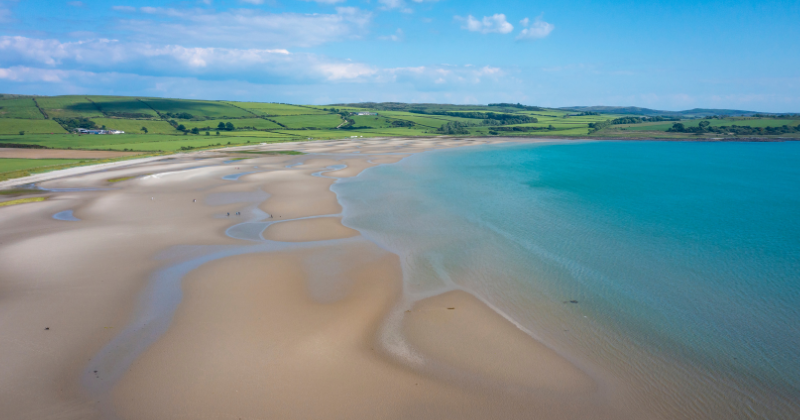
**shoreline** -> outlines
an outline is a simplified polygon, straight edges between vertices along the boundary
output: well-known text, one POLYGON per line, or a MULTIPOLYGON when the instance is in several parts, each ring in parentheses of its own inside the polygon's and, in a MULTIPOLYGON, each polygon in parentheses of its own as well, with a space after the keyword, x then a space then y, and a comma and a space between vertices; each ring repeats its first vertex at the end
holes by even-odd
MULTIPOLYGON (((66 177, 75 176, 102 170, 141 164, 145 159, 154 161, 182 156, 211 155, 231 153, 242 150, 257 149, 260 145, 254 144, 227 148, 213 149, 206 149, 193 152, 180 152, 152 157, 135 158, 135 154, 147 154, 147 152, 118 152, 130 154, 130 158, 122 161, 97 164, 89 164, 35 174, 24 177, 0 181, 0 190, 13 188, 34 183, 44 182, 66 177)), ((748 137, 740 138, 736 137, 708 138, 670 138, 636 137, 579 137, 554 135, 545 137, 522 136, 510 137, 450 137, 440 136, 418 137, 409 137, 408 140, 433 141, 448 141, 529 142, 537 142, 554 140, 559 141, 644 141, 687 142, 750 142, 758 143, 775 142, 800 141, 800 138, 764 137, 748 137)), ((349 142, 354 139, 342 139, 340 140, 320 140, 272 143, 268 143, 269 146, 276 146, 289 145, 301 147, 314 143, 349 142)), ((106 151, 90 149, 43 149, 52 152, 89 152, 106 153, 106 151)), ((395 137, 373 137, 354 141, 378 141, 395 137)), ((27 151, 30 149, 18 149, 27 151)))
MULTIPOLYGON (((83 225, 103 220, 108 233, 119 232, 114 223, 134 221, 142 226, 161 220, 146 240, 137 232, 127 233, 140 250, 122 259, 151 262, 126 284, 135 285, 138 304, 117 290, 114 308, 117 333, 98 336, 102 346, 73 343, 84 352, 95 347, 91 361, 79 365, 88 399, 72 397, 72 404, 81 407, 83 417, 159 418, 169 411, 200 418, 211 412, 239 412, 259 419, 293 412, 284 410, 306 410, 309 417, 335 411, 346 417, 408 416, 411 402, 428 408, 417 416, 486 418, 511 400, 512 406, 503 408, 509 416, 523 418, 535 408, 553 418, 621 418, 624 410, 597 396, 593 380, 570 362, 545 347, 484 302, 460 294, 456 299, 459 315, 485 314, 467 319, 470 326, 484 325, 487 332, 505 331, 506 347, 476 347, 471 353, 482 361, 494 354, 511 351, 510 360, 519 360, 520 354, 539 354, 539 365, 500 364, 498 369, 485 370, 486 364, 467 358, 448 368, 447 346, 434 339, 444 333, 427 324, 442 321, 437 310, 425 310, 442 295, 416 301, 410 310, 422 313, 410 324, 401 322, 424 364, 411 366, 380 348, 378 332, 402 294, 402 277, 397 257, 341 224, 342 206, 330 187, 337 177, 356 176, 368 167, 399 160, 398 155, 466 145, 456 139, 442 139, 432 146, 415 138, 378 141, 308 142, 306 156, 256 156, 243 161, 224 163, 222 156, 212 157, 209 166, 193 167, 194 159, 184 155, 175 162, 142 162, 144 167, 118 168, 113 176, 141 174, 115 191, 59 192, 40 216, 64 207, 60 195, 80 203, 80 195, 90 195, 91 202, 72 206, 83 225), (252 318, 264 303, 254 300, 251 312, 237 313, 232 308, 255 295, 266 299, 274 293, 277 305, 293 302, 309 311, 304 314, 289 306, 272 315, 283 319, 278 324, 252 318), (365 405, 355 411, 334 401, 308 405, 303 394, 310 383, 292 379, 298 375, 319 383, 320 392, 341 386, 339 398, 354 397, 365 405), (252 386, 248 390, 264 390, 293 383, 297 389, 292 394, 277 388, 285 400, 266 402, 252 394, 245 399, 229 380, 231 370, 252 386), (268 381, 234 359, 226 363, 224 353, 203 350, 225 342, 227 351, 240 352, 239 361, 255 362, 281 380, 268 381), (284 292, 277 293, 253 267, 263 267, 264 259, 282 268, 274 279, 284 292), (392 410, 371 404, 361 395, 393 396, 392 410), (538 378, 537 368, 551 365, 563 366, 547 373, 548 381, 527 381, 521 371, 538 378), (252 211, 252 219, 233 224, 224 213, 252 211), (277 345, 277 367, 261 359, 259 353, 277 345), (254 163, 258 170, 234 180, 225 180, 224 174, 241 172, 254 163), (213 220, 217 228, 197 228, 195 220, 213 220), (395 278, 377 289, 371 283, 379 277, 395 278), (240 281, 239 294, 219 303, 240 281), (269 256, 282 255, 295 263, 287 264, 269 256), (362 153, 368 143, 374 143, 375 153, 362 153), (279 219, 265 224, 264 216, 270 214, 279 219), (141 176, 156 169, 161 176, 141 176), (206 194, 196 205, 191 197, 206 194), (341 380, 355 381, 349 388, 341 380), (146 209, 157 205, 158 213, 146 209)), ((101 185, 112 173, 94 171, 49 181, 49 187, 84 188, 101 185)), ((444 329, 454 341, 476 345, 482 340, 462 323, 444 329)), ((28 369, 37 358, 18 354, 12 358, 28 369)), ((26 418, 25 401, 16 401, 15 417, 26 418)), ((67 233, 69 243, 82 229, 74 224, 67 233)), ((298 143, 267 146, 297 149, 298 143)), ((8 247, 0 247, 0 262, 7 256, 8 247)), ((70 261, 79 272, 85 261, 70 261)), ((98 262, 109 254, 96 249, 98 262)), ((72 384, 70 394, 83 393, 72 384)), ((17 255, 31 248, 22 246, 17 255)))

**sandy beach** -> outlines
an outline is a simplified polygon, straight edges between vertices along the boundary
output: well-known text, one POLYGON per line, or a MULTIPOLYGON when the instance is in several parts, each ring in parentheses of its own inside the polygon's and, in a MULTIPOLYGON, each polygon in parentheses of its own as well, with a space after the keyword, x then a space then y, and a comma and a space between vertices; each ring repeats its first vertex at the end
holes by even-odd
POLYGON ((360 419, 393 418, 646 419, 606 381, 557 353, 466 292, 456 291, 410 303, 405 297, 400 259, 342 224, 342 207, 330 188, 337 179, 356 176, 369 167, 394 163, 412 154, 435 149, 503 142, 499 139, 406 139, 399 138, 277 144, 183 154, 118 168, 83 172, 39 182, 47 201, 0 207, 0 349, 0 419, 360 419), (300 151, 303 155, 239 153, 243 151, 300 151), (55 220, 53 214, 70 210, 76 221, 55 220), (402 342, 403 352, 386 340, 387 331, 402 342), (132 177, 112 184, 108 179, 132 177))

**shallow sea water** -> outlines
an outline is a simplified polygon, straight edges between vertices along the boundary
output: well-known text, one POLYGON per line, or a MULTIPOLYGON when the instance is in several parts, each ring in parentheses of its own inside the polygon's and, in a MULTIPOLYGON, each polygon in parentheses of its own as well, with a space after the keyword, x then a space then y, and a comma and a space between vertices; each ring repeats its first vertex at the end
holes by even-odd
POLYGON ((568 143, 481 146, 420 153, 393 165, 380 166, 332 186, 345 208, 344 223, 402 257, 406 292, 413 299, 456 288, 471 292, 507 315, 542 341, 599 378, 612 375, 632 404, 641 404, 658 418, 800 419, 800 149, 800 143, 579 142, 568 143))

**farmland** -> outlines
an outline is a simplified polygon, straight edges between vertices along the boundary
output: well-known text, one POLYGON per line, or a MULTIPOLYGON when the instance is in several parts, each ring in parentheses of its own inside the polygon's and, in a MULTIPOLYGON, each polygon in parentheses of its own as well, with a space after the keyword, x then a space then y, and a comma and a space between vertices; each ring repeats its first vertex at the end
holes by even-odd
POLYGON ((273 120, 283 125, 287 128, 293 129, 312 128, 335 128, 344 122, 338 114, 322 114, 320 115, 308 115, 292 116, 274 117, 273 120))
POLYGON ((182 134, 166 121, 154 120, 133 120, 118 118, 92 118, 91 121, 94 121, 98 127, 104 126, 108 129, 125 131, 127 133, 142 133, 141 128, 145 126, 150 134, 182 134))
POLYGON ((159 98, 142 98, 141 101, 162 115, 169 114, 180 114, 185 113, 196 117, 200 117, 209 119, 216 118, 243 118, 254 117, 253 113, 224 102, 210 101, 179 100, 159 98))
POLYGON ((29 120, 25 119, 20 119, 4 118, 0 120, 0 134, 19 134, 20 131, 24 131, 25 134, 50 133, 66 133, 66 131, 56 122, 52 120, 34 119, 29 120))
MULTIPOLYGON (((443 135, 474 136, 585 138, 686 138, 699 139, 726 136, 769 136, 779 138, 800 137, 800 119, 796 116, 767 116, 750 113, 737 116, 723 115, 702 116, 698 110, 686 111, 687 118, 679 112, 664 112, 666 117, 657 117, 657 111, 648 110, 648 116, 614 113, 613 109, 641 111, 641 108, 602 108, 600 113, 566 109, 554 109, 510 104, 470 105, 371 103, 312 106, 271 103, 191 100, 143 97, 93 96, 72 95, 50 97, 0 96, 0 147, 32 147, 54 149, 153 152, 170 152, 251 144, 256 143, 398 136, 421 137, 443 135), (77 135, 76 128, 103 128, 125 131, 122 135, 77 135), (671 129, 676 122, 683 124, 683 131, 671 129), (733 125, 750 128, 740 129, 716 129, 733 125), (377 115, 355 115, 361 111, 368 111, 377 115)), ((5 159, 5 166, 22 165, 16 174, 44 167, 58 167, 81 164, 87 161, 65 159, 61 161, 32 159, 28 162, 15 162, 5 159)))
POLYGON ((317 115, 328 114, 328 112, 312 107, 297 106, 293 105, 268 103, 246 102, 227 102, 230 104, 247 110, 257 115, 264 116, 280 116, 303 115, 317 115))
POLYGON ((44 117, 37 107, 32 98, 14 98, 8 99, 0 100, 0 118, 40 119, 44 119, 44 117))
POLYGON ((90 117, 102 117, 103 115, 96 105, 91 102, 83 96, 59 96, 57 97, 37 97, 36 100, 39 105, 47 114, 51 118, 67 118, 90 117))
POLYGON ((244 118, 242 119, 215 119, 200 121, 180 121, 186 128, 190 130, 195 127, 203 131, 217 131, 220 123, 231 123, 237 128, 249 127, 257 130, 268 129, 275 129, 282 128, 274 122, 261 118, 244 118))

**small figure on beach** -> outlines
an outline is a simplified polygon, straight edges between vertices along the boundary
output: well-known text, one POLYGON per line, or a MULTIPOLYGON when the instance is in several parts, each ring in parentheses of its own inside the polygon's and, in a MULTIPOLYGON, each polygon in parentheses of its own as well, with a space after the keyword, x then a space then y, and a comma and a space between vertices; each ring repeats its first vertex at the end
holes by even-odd
POLYGON ((154 201, 154 197, 151 197, 151 201, 154 201))
POLYGON ((229 211, 227 214, 228 218, 230 215, 229 211))
POLYGON ((196 199, 193 199, 193 203, 196 203, 196 199))

